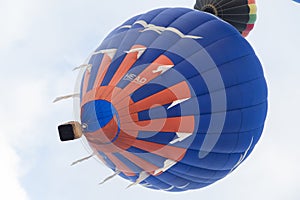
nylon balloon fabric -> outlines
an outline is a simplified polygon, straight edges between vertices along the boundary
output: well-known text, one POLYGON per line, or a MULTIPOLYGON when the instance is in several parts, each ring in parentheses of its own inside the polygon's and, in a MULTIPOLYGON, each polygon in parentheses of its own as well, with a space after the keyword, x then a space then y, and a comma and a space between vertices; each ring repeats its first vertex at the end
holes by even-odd
POLYGON ((252 48, 236 29, 213 15, 186 8, 161 8, 133 17, 111 32, 91 55, 81 83, 81 123, 85 125, 84 134, 92 149, 96 151, 99 159, 122 177, 135 184, 139 184, 152 189, 177 192, 201 188, 209 185, 223 178, 237 168, 250 154, 261 136, 267 111, 267 88, 261 64, 252 48))
POLYGON ((208 12, 217 16, 231 24, 245 37, 246 37, 253 28, 256 20, 256 13, 257 9, 256 5, 255 0, 197 0, 194 8, 203 11, 208 12))

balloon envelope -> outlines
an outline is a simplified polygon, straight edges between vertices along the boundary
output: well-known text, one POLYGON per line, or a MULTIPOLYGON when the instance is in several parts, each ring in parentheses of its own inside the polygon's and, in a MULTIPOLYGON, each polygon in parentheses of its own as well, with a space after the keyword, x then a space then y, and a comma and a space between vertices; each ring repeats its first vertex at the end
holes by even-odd
POLYGON ((267 88, 261 65, 252 48, 236 29, 213 15, 185 8, 161 8, 133 17, 111 32, 91 55, 81 84, 81 122, 85 127, 84 134, 90 145, 98 154, 99 158, 110 168, 124 178, 149 188, 175 192, 201 188, 220 180, 238 167, 250 154, 261 136, 267 111, 267 88))

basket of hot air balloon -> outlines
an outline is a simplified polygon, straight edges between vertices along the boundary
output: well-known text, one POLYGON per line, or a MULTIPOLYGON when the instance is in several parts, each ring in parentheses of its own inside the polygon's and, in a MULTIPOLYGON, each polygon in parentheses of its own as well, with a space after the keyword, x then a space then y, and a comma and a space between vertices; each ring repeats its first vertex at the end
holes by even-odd
POLYGON ((135 184, 139 184, 152 189, 176 192, 201 188, 209 185, 225 177, 238 167, 252 152, 260 137, 263 129, 267 111, 267 87, 261 64, 251 46, 234 27, 217 17, 207 13, 185 8, 160 8, 131 18, 111 32, 91 55, 88 60, 81 68, 83 75, 80 81, 80 90, 76 96, 79 100, 80 120, 59 128, 63 139, 66 134, 71 139, 84 136, 98 158, 116 174, 135 184), (68 135, 73 132, 76 136, 68 135))

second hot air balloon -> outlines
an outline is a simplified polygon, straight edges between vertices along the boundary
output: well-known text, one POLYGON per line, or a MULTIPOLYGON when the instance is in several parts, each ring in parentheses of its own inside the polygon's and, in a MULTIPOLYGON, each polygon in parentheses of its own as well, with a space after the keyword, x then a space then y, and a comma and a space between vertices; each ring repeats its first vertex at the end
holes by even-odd
POLYGON ((199 10, 213 14, 234 26, 245 38, 253 28, 256 20, 256 13, 257 9, 256 5, 255 0, 196 0, 196 3, 194 7, 195 9, 199 10))

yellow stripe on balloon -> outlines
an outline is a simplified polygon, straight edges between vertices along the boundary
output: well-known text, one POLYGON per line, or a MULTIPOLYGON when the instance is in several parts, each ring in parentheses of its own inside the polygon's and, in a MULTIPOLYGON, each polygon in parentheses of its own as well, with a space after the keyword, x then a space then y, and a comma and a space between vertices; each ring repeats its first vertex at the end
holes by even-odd
POLYGON ((257 8, 255 4, 250 4, 248 5, 250 9, 249 15, 250 14, 256 14, 257 10, 257 8))

